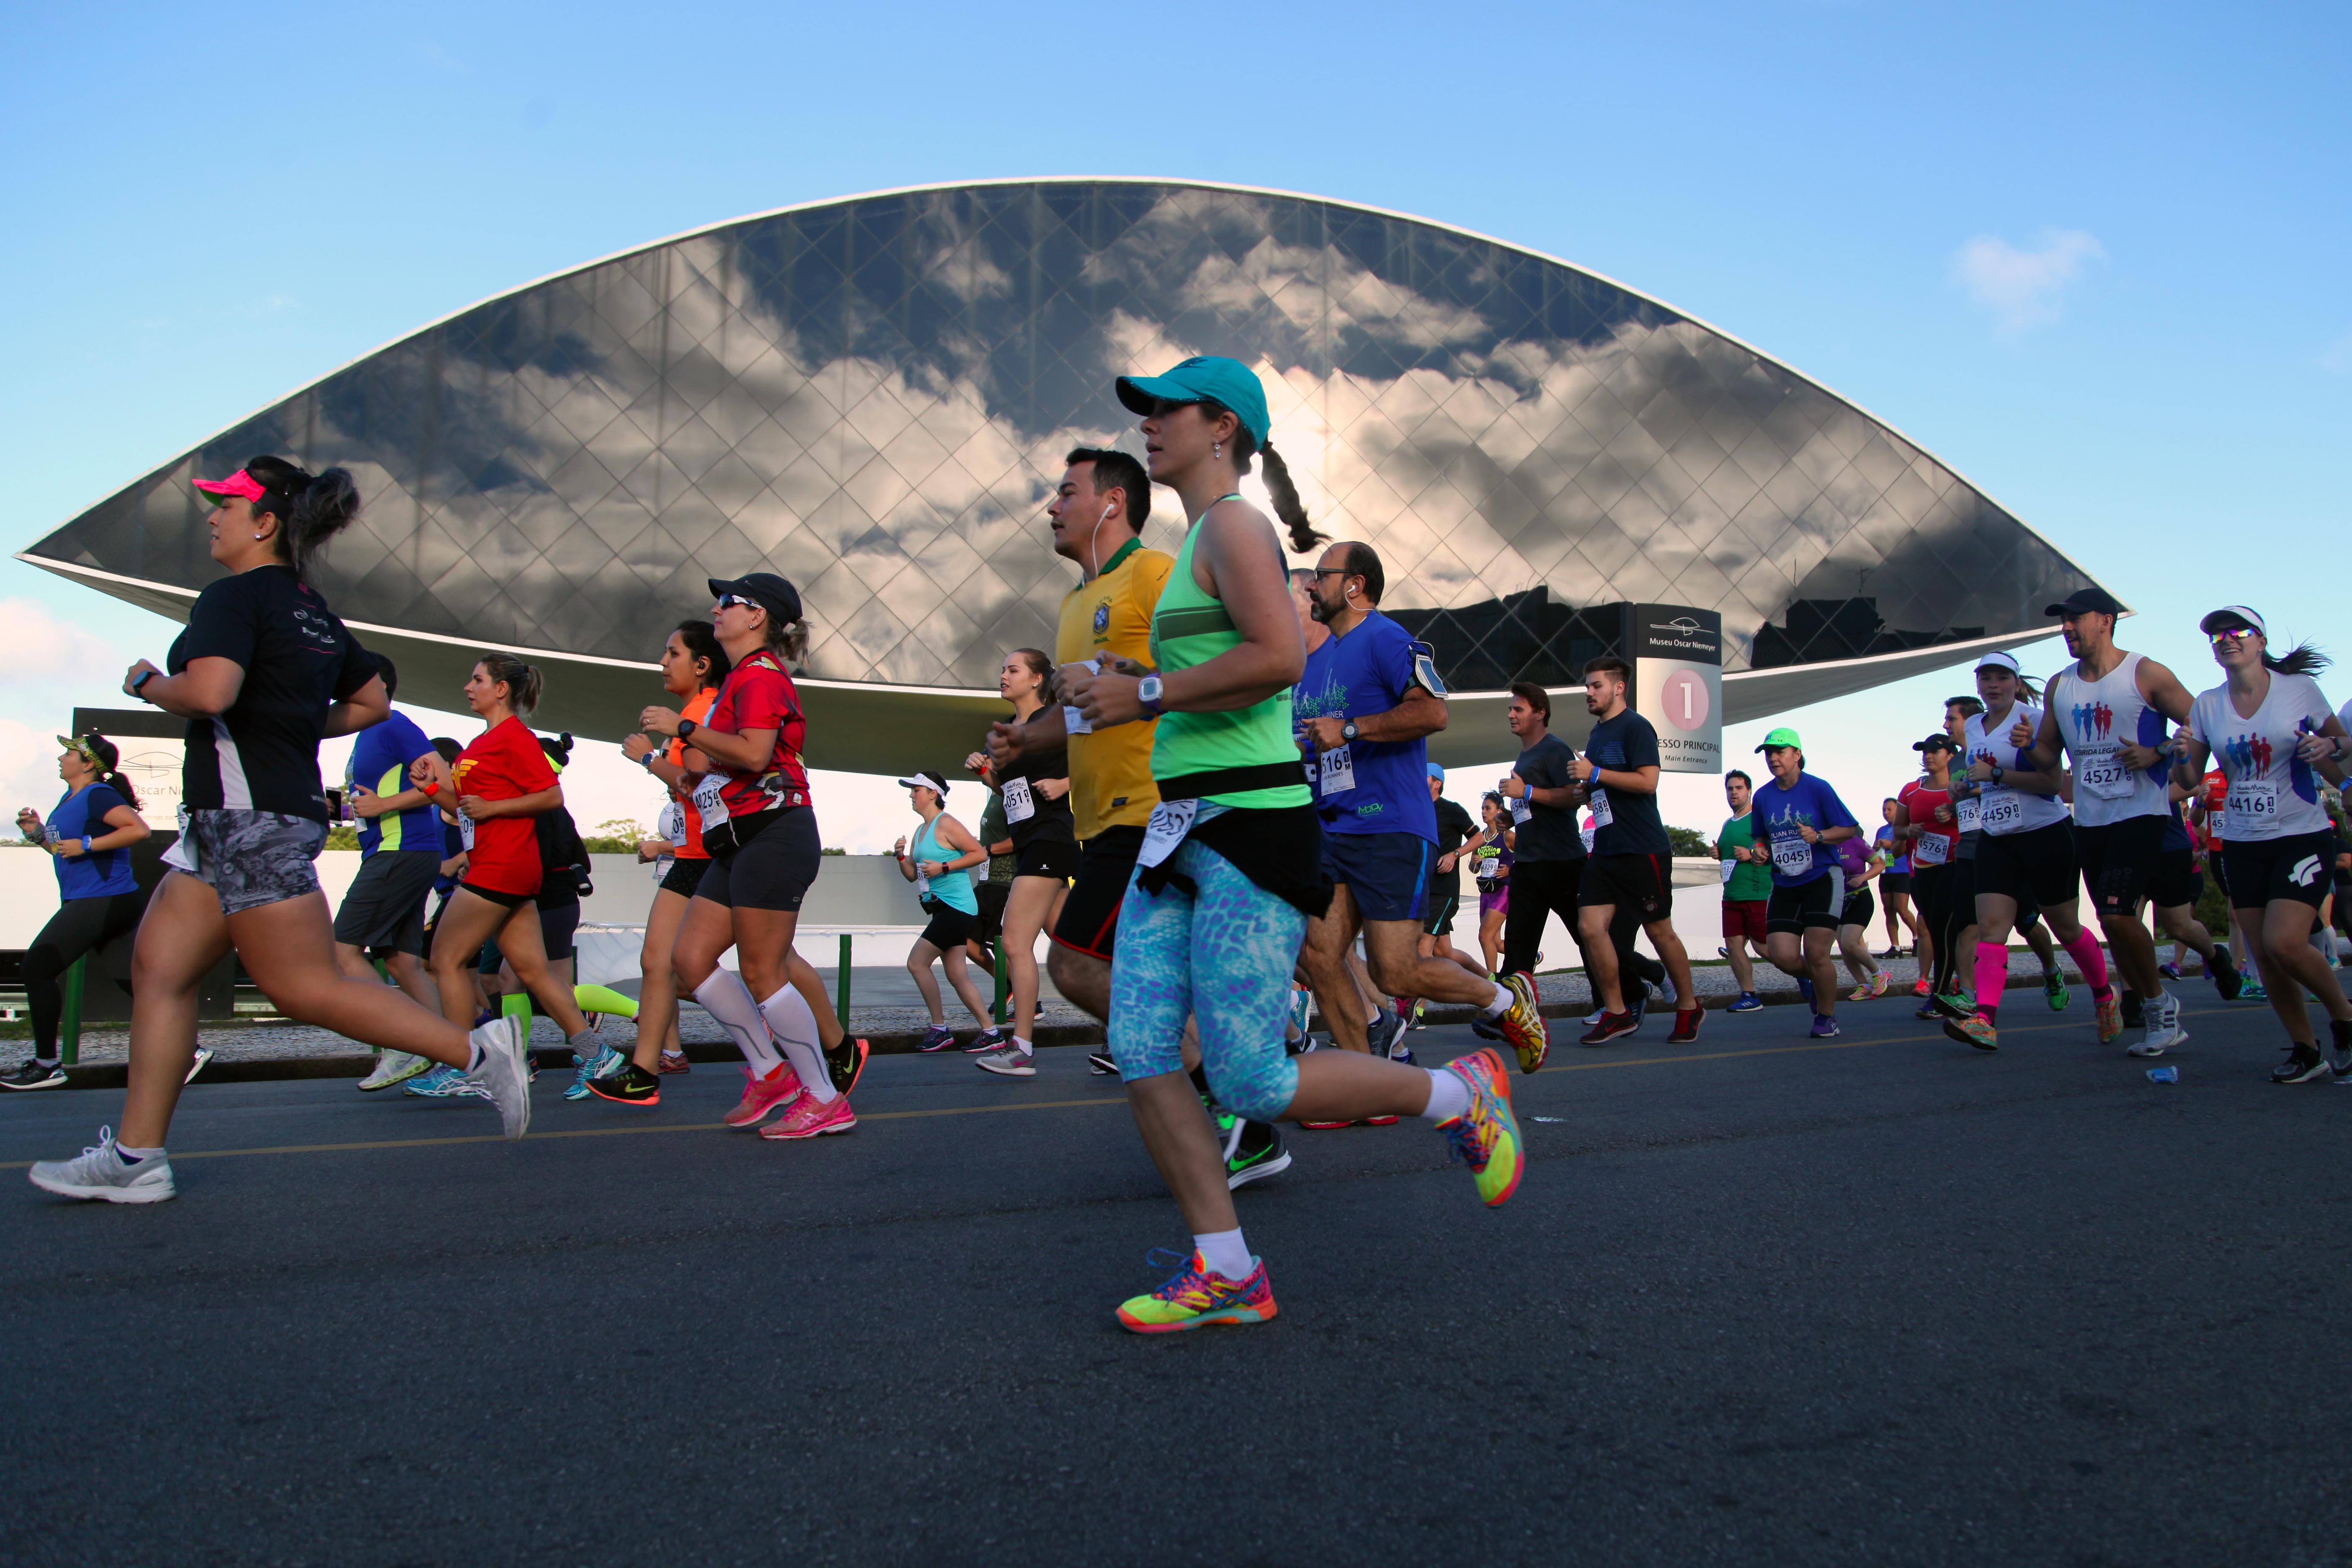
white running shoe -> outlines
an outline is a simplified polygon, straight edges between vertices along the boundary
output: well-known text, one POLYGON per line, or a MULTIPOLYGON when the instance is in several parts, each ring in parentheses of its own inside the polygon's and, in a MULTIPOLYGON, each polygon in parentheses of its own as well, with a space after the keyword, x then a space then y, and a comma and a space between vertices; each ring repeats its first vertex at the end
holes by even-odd
POLYGON ((73 1160, 33 1163, 27 1173, 32 1184, 45 1191, 73 1198, 126 1204, 147 1204, 170 1200, 176 1195, 174 1177, 165 1154, 127 1164, 119 1153, 111 1128, 101 1127, 100 1144, 86 1149, 73 1160))
POLYGON ((2189 1037, 2179 1025, 2179 1000, 2168 994, 2144 1005, 2143 1015, 2146 1021, 2142 1040, 2127 1047, 2126 1054, 2136 1058, 2155 1058, 2185 1042, 2189 1037))
POLYGON ((519 1140, 527 1132, 530 1118, 530 1075, 520 1020, 501 1017, 470 1032, 469 1041, 482 1050, 481 1067, 464 1075, 469 1082, 478 1085, 497 1107, 507 1139, 519 1140))
POLYGON ((1660 985, 1664 994, 1664 1004, 1669 1009, 1676 1008, 1678 1002, 1678 994, 1670 975, 1661 981, 1660 985))
POLYGON ((215 1054, 213 1048, 200 1045, 195 1053, 191 1066, 184 1080, 184 1086, 194 1079, 214 1058, 215 1054))
POLYGON ((357 1088, 362 1091, 375 1091, 397 1086, 426 1072, 435 1065, 430 1058, 397 1050, 385 1050, 373 1071, 358 1083, 357 1088))

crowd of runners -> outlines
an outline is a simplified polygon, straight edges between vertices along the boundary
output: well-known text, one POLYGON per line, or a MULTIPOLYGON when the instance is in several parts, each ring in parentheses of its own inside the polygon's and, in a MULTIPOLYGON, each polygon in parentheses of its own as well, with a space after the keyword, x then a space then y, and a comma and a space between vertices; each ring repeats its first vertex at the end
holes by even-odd
MULTIPOLYGON (((1631 667, 1604 654, 1579 671, 1590 729, 1581 752, 1552 731, 1552 693, 1514 684, 1507 720, 1519 753, 1471 815, 1448 798, 1426 742, 1450 721, 1433 650, 1379 608, 1389 584, 1376 550, 1315 532, 1275 448, 1261 384, 1236 361, 1200 357, 1110 389, 1139 423, 1144 458, 1105 446, 1071 450, 1047 515, 1055 550, 1076 568, 1051 649, 1008 649, 998 685, 1010 708, 961 762, 988 795, 976 834, 950 814, 944 772, 899 778, 919 824, 892 852, 927 921, 907 960, 932 1021, 919 1049, 954 1047, 935 966, 980 1029, 967 1048, 990 1075, 1034 1077, 1042 980, 1106 1027, 1091 1069, 1118 1078, 1193 1243, 1167 1280, 1117 1310, 1139 1332, 1274 1316, 1265 1264, 1247 1247, 1232 1194, 1291 1164, 1280 1130, 1427 1121, 1465 1163, 1485 1205, 1508 1201, 1523 1170, 1507 1069, 1539 1070, 1552 1044, 1534 981, 1553 915, 1577 947, 1593 1001, 1580 1043, 1601 1048, 1641 1030, 1654 990, 1671 1013, 1668 1044, 1696 1043, 1706 1016, 1674 915, 1674 847, 1661 815, 1658 734, 1630 705, 1631 667), (1491 1047, 1424 1069, 1402 1041, 1427 1004, 1462 1009, 1491 1047), (1173 556, 1141 542, 1157 485, 1181 504, 1185 533, 1173 556), (997 1022, 970 974, 1002 963, 1011 1007, 997 1022), (1476 891, 1475 931, 1455 934, 1465 875, 1476 891), (1235 492, 1259 468, 1275 517, 1235 492)), ((622 749, 666 794, 635 999, 576 979, 572 940, 590 868, 559 777, 571 743, 531 731, 542 676, 510 653, 484 653, 463 687, 480 734, 434 740, 389 707, 398 674, 352 638, 308 580, 310 561, 359 509, 349 476, 260 456, 203 491, 222 577, 201 594, 163 666, 134 665, 123 691, 189 721, 182 822, 152 896, 134 888, 128 850, 149 831, 102 736, 67 741, 59 806, 18 825, 57 854, 62 907, 26 960, 36 1050, 8 1088, 57 1084, 58 977, 76 958, 135 928, 129 1086, 120 1127, 76 1159, 36 1163, 33 1183, 68 1196, 152 1203, 175 1194, 165 1139, 180 1089, 198 1065, 197 985, 230 949, 277 1008, 381 1051, 362 1090, 488 1101, 512 1139, 531 1124, 530 1018, 548 1016, 572 1047, 567 1100, 649 1110, 686 1062, 677 1005, 690 997, 734 1040, 746 1081, 728 1124, 787 1142, 849 1131, 867 1042, 850 1036, 793 937, 821 859, 794 666, 810 635, 795 585, 767 572, 710 581, 709 614, 682 620, 658 653, 667 701, 643 709, 622 749), (337 816, 357 822, 361 870, 331 918, 312 864, 337 816), (318 745, 356 735, 343 790, 320 787, 318 745), (635 1016, 633 1050, 607 1047, 590 1025, 600 1011, 635 1016)), ((1717 835, 1730 1014, 1759 1013, 1759 958, 1795 980, 1816 1037, 1836 1037, 1842 963, 1859 1001, 1887 993, 1871 926, 1919 958, 1919 1016, 1975 1049, 1998 1049, 2012 931, 2039 945, 2052 1006, 2068 1005, 2060 951, 2090 989, 2096 1038, 2154 1057, 2181 1043, 2178 958, 2191 952, 2225 998, 2268 995, 2289 1037, 2279 1082, 2352 1077, 2352 1026, 2323 915, 2344 857, 2320 785, 2343 784, 2347 726, 2321 697, 2309 648, 2273 656, 2260 616, 2231 605, 2202 622, 2224 679, 2204 694, 2113 641, 2120 605, 2091 588, 2054 606, 2072 658, 2042 687, 1995 652, 1916 751, 1918 769, 1867 829, 1782 727, 1724 782, 1731 814, 1717 835), (2228 890, 2233 928, 2221 943, 2194 918, 2202 868, 2228 890), (2305 994, 2329 1014, 2327 1047, 2313 1035, 2305 994)))

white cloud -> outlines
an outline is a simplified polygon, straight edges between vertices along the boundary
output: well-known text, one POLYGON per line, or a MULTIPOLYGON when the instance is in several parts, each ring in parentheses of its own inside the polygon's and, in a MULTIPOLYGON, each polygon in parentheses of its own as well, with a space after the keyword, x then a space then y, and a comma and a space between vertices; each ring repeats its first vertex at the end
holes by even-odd
POLYGON ((1975 302, 1991 311, 2003 333, 2014 333, 2057 320, 2065 290, 2077 281, 2090 263, 2105 259, 2105 253, 2095 237, 2082 230, 2044 230, 2038 249, 2021 249, 1994 236, 1978 236, 1962 246, 1953 259, 1952 275, 1975 302))
POLYGON ((45 685, 69 679, 78 689, 100 678, 110 689, 138 656, 123 653, 115 644, 65 618, 38 600, 19 597, 0 600, 0 683, 14 685, 45 685))

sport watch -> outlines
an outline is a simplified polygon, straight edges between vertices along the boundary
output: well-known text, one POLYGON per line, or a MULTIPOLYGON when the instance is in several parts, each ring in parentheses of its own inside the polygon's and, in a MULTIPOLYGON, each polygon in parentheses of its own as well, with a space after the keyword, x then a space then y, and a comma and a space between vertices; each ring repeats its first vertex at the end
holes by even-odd
POLYGON ((1359 728, 1352 719, 1343 721, 1340 731, 1344 742, 1351 742, 1359 737, 1359 728))
POLYGON ((693 732, 700 727, 697 721, 690 719, 682 719, 677 731, 677 738, 682 742, 688 741, 693 732))
POLYGON ((1147 714, 1155 719, 1161 715, 1162 680, 1158 674, 1144 676, 1139 682, 1137 693, 1138 699, 1147 714))

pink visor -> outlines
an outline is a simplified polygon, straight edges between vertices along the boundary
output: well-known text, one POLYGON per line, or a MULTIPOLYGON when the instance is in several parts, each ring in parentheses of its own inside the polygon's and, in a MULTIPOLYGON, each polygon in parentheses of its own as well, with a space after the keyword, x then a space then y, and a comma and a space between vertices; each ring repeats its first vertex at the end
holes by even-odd
POLYGON ((265 487, 242 468, 226 479, 219 480, 195 479, 193 487, 213 499, 212 505, 224 504, 230 497, 240 497, 249 501, 258 501, 268 493, 265 487))

